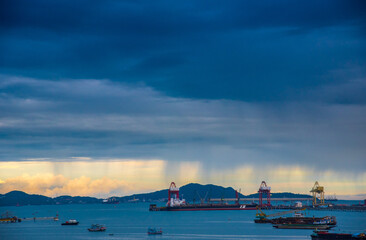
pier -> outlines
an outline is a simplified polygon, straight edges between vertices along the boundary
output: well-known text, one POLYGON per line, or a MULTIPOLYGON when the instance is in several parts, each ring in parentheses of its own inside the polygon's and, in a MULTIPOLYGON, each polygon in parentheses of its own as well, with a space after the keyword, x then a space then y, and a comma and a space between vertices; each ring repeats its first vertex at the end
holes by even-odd
POLYGON ((49 220, 58 221, 59 219, 57 214, 56 216, 52 217, 35 217, 27 218, 23 218, 21 219, 25 221, 29 221, 44 220, 49 220))

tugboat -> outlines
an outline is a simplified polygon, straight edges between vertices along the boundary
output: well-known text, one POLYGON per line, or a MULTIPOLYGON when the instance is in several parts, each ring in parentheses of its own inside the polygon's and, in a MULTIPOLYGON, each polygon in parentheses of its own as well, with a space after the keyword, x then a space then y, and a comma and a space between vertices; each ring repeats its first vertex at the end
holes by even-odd
POLYGON ((102 225, 96 224, 92 224, 90 229, 89 227, 88 230, 88 231, 93 232, 99 232, 106 231, 106 227, 102 225))
POLYGON ((71 219, 61 224, 62 225, 78 225, 79 223, 77 220, 71 219))
POLYGON ((311 239, 314 240, 332 239, 347 240, 353 240, 362 239, 366 239, 366 234, 364 233, 355 234, 345 233, 331 233, 327 231, 314 231, 313 235, 312 233, 311 235, 311 239))
POLYGON ((156 228, 148 228, 148 230, 147 234, 150 235, 162 235, 162 232, 163 234, 161 227, 158 231, 156 228))

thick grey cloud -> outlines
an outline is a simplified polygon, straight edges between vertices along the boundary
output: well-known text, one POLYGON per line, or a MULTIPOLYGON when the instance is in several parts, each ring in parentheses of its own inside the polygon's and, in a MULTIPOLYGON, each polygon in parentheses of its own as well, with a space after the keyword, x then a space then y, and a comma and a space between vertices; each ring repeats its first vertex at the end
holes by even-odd
MULTIPOLYGON (((246 164, 263 165, 280 164, 312 167, 316 165, 325 166, 329 169, 338 168, 364 171, 366 125, 365 127, 366 109, 365 105, 337 104, 325 104, 315 100, 286 103, 247 103, 238 101, 218 100, 200 100, 168 97, 144 86, 138 88, 105 80, 79 80, 51 81, 5 76, 4 74, 1 78, 0 115, 0 157, 2 161, 30 158, 68 158, 74 156, 86 156, 94 158, 157 158, 172 161, 200 161, 209 168, 223 168, 246 164), (345 167, 344 160, 349 163, 345 167)), ((319 89, 323 96, 326 88, 319 89)), ((344 90, 354 92, 353 88, 344 90)), ((330 91, 330 95, 334 96, 334 91, 330 91)))

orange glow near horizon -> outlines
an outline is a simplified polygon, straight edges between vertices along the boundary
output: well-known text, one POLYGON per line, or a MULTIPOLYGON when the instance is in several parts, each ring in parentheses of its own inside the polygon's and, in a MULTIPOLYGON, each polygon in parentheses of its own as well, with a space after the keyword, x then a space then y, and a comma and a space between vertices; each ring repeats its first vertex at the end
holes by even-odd
POLYGON ((145 160, 123 159, 93 160, 85 157, 65 160, 53 161, 46 160, 38 161, 34 160, 15 162, 0 162, 0 193, 4 194, 13 190, 18 190, 33 194, 40 194, 53 197, 62 195, 106 197, 114 195, 120 196, 166 189, 171 181, 175 181, 180 186, 192 182, 204 184, 214 184, 237 189, 241 188, 244 195, 256 192, 261 181, 265 180, 272 188, 272 192, 308 193, 316 179, 325 187, 326 194, 331 195, 335 193, 339 196, 346 195, 365 194, 366 184, 366 172, 358 175, 346 175, 341 172, 330 171, 324 172, 316 172, 312 169, 302 168, 298 166, 286 167, 281 166, 257 169, 259 168, 254 166, 243 166, 228 170, 212 169, 208 172, 202 163, 193 161, 179 162, 170 162, 163 160, 145 160))

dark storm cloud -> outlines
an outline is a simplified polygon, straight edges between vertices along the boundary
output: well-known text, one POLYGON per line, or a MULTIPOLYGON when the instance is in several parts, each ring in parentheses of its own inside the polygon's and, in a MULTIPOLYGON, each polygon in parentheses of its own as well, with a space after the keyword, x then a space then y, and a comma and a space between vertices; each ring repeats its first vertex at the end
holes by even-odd
POLYGON ((168 1, 99 1, 59 1, 15 1, 2 1, 2 28, 43 28, 53 32, 78 33, 108 33, 114 35, 126 34, 157 35, 185 33, 205 29, 224 29, 231 28, 292 26, 293 27, 320 27, 332 25, 347 24, 347 20, 357 25, 358 21, 364 21, 366 7, 363 1, 325 1, 319 2, 269 1, 252 2, 248 1, 232 1, 228 3, 221 1, 183 1, 179 3, 168 1))
MULTIPOLYGON (((172 96, 200 98, 223 98, 255 101, 260 100, 267 101, 292 98, 291 93, 304 88, 311 88, 334 81, 328 74, 335 69, 343 68, 346 73, 349 68, 364 67, 366 52, 364 41, 365 5, 362 1, 323 1, 319 2, 269 1, 252 2, 246 1, 233 1, 228 4, 222 1, 183 1, 179 3, 168 1, 11 1, 2 1, 0 9, 0 30, 2 36, 0 42, 0 72, 49 79, 82 78, 107 78, 116 81, 133 83, 140 82, 172 96)), ((343 83, 350 79, 339 79, 343 83)))

